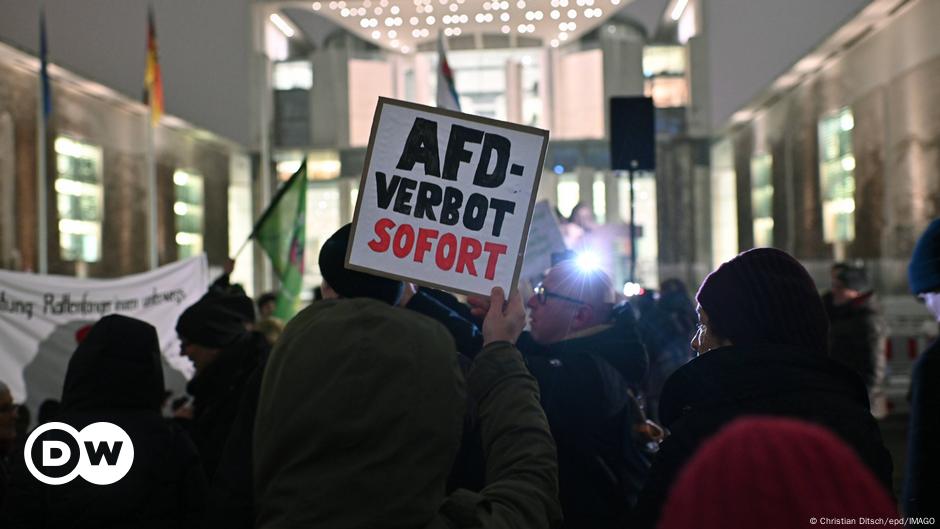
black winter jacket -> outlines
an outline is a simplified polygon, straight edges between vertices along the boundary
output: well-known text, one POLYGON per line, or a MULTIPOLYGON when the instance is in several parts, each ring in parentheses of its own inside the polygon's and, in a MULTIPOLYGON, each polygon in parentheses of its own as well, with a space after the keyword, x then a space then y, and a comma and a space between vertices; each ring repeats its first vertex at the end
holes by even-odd
POLYGON ((734 419, 750 415, 770 415, 796 418, 819 424, 829 429, 854 449, 889 493, 892 485, 892 460, 882 440, 878 425, 868 410, 867 393, 859 377, 849 369, 830 358, 788 346, 764 345, 745 347, 729 346, 712 350, 696 358, 675 372, 666 382, 660 406, 660 418, 671 433, 662 444, 634 513, 634 528, 655 528, 671 486, 682 468, 692 457, 702 442, 734 419))
POLYGON ((911 385, 911 407, 910 426, 908 432, 908 448, 907 471, 905 477, 903 510, 907 516, 934 517, 940 515, 940 455, 938 451, 940 444, 940 340, 932 344, 917 360, 913 369, 911 385))
POLYGON ((823 298, 825 308, 830 320, 829 340, 830 356, 856 371, 863 379, 869 390, 880 388, 884 381, 885 367, 882 355, 883 341, 886 329, 877 304, 872 294, 865 295, 840 305, 834 305, 831 294, 825 294, 823 298))
POLYGON ((221 351, 217 359, 188 383, 187 390, 194 398, 193 404, 194 412, 192 421, 183 421, 198 449, 208 478, 212 480, 219 464, 222 452, 237 415, 249 378, 258 366, 263 364, 270 350, 270 346, 262 334, 252 331, 221 351))
POLYGON ((619 461, 625 442, 623 416, 630 401, 628 390, 635 390, 642 385, 648 371, 648 359, 643 345, 639 339, 631 309, 626 304, 618 311, 612 324, 595 327, 567 340, 546 346, 537 345, 528 333, 523 334, 518 344, 532 373, 539 383, 541 402, 557 445, 559 465, 559 490, 566 529, 588 528, 595 529, 622 527, 628 506, 621 483, 625 480, 641 482, 643 476, 618 476, 627 469, 619 461))

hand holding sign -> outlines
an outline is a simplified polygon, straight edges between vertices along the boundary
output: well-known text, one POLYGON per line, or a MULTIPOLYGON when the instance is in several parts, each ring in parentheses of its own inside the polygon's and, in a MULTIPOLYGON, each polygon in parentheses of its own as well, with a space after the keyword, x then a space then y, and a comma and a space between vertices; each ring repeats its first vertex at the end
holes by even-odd
POLYGON ((517 282, 548 135, 546 131, 393 100, 379 99, 354 221, 354 231, 346 261, 346 267, 466 293, 488 294, 494 285, 507 290, 517 282))
POLYGON ((496 342, 506 341, 514 344, 518 339, 525 326, 526 314, 518 289, 513 289, 508 300, 505 300, 504 291, 499 287, 494 287, 490 295, 488 307, 482 330, 484 338, 484 346, 496 342))

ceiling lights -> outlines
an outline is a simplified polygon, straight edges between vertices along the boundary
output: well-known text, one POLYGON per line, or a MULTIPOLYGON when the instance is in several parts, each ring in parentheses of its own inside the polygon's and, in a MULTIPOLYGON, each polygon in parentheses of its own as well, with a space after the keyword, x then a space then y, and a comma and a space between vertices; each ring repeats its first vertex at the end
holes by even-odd
MULTIPOLYGON (((436 39, 439 31, 449 38, 465 34, 510 34, 514 32, 522 36, 538 38, 555 48, 564 42, 576 39, 599 24, 629 0, 331 0, 319 0, 309 5, 312 10, 331 19, 350 31, 371 39, 381 45, 405 53, 413 52, 422 43, 436 39)), ((678 4, 684 4, 688 0, 676 0, 678 4)))

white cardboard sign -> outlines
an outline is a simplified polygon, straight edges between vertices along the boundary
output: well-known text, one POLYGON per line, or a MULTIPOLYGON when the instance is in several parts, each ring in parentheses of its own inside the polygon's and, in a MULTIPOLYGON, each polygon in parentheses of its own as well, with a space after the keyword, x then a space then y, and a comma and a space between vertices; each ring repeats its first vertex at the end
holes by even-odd
POLYGON ((537 203, 534 209, 530 226, 522 273, 522 280, 530 280, 539 276, 552 266, 552 253, 564 252, 567 248, 556 218, 551 206, 546 199, 537 203))
POLYGON ((548 131, 386 98, 379 98, 360 187, 346 264, 348 268, 465 293, 488 294, 495 285, 508 292, 518 280, 547 143, 548 131))

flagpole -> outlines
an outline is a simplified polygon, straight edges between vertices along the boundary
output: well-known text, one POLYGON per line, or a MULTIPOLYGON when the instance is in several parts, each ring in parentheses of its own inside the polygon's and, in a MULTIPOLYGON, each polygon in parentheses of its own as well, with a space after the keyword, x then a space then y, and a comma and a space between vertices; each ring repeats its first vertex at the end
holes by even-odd
POLYGON ((147 173, 148 217, 149 269, 156 269, 158 266, 158 247, 157 240, 158 230, 157 207, 157 187, 154 137, 153 114, 153 109, 152 105, 148 105, 148 112, 146 125, 147 133, 146 167, 147 173))
MULTIPOLYGON (((47 145, 46 84, 47 79, 43 76, 48 74, 44 10, 40 8, 40 68, 37 86, 37 183, 36 187, 37 199, 37 269, 40 274, 48 274, 48 230, 47 219, 48 205, 47 201, 48 191, 47 145)), ((51 97, 51 93, 47 95, 51 97)))
POLYGON ((252 239, 252 236, 249 236, 243 243, 231 258, 233 261, 236 260, 241 253, 248 245, 252 239))
POLYGON ((38 87, 37 112, 37 210, 38 259, 37 268, 40 274, 48 274, 48 253, 47 198, 48 193, 47 144, 47 126, 44 111, 44 93, 41 78, 38 87))

